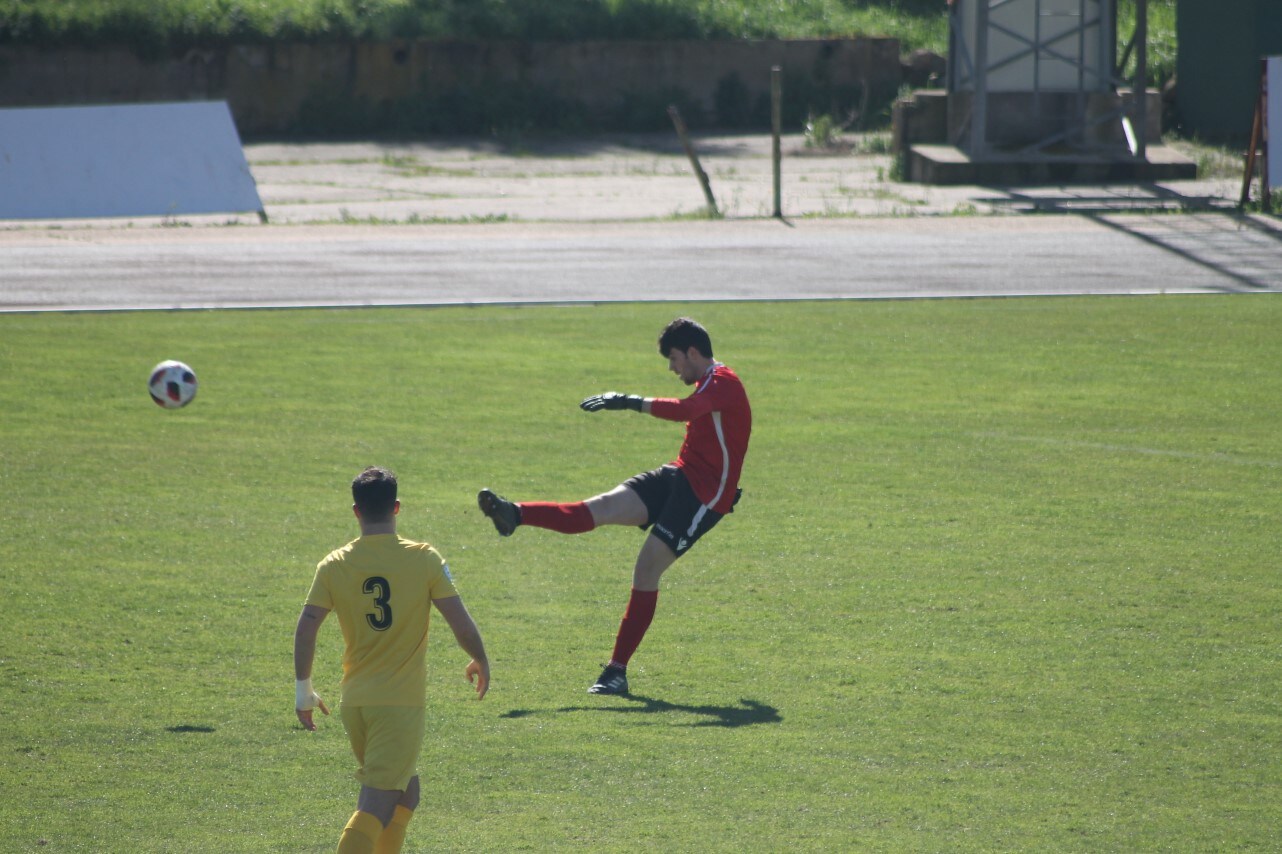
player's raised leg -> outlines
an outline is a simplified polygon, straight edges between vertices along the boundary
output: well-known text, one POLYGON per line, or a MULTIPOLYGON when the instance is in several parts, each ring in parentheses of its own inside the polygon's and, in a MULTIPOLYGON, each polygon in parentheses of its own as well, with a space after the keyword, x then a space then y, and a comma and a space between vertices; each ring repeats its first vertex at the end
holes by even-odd
POLYGON ((597 526, 608 525, 642 526, 649 522, 649 513, 645 504, 635 490, 626 484, 621 484, 611 490, 588 499, 584 503, 597 526))
POLYGON ((536 501, 512 502, 485 488, 478 493, 478 507, 492 521, 501 536, 510 536, 521 524, 569 534, 585 533, 603 525, 619 525, 640 526, 648 522, 648 512, 640 498, 629 486, 621 485, 609 491, 583 501, 565 503, 536 501))
POLYGON ((496 529, 501 536, 510 536, 522 522, 521 514, 515 503, 508 500, 488 489, 482 489, 478 494, 477 498, 478 506, 484 515, 491 519, 496 529))

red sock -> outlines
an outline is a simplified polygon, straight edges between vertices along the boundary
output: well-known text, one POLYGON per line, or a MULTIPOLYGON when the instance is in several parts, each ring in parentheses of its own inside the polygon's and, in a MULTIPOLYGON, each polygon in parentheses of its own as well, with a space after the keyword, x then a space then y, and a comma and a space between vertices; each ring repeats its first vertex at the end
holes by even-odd
POLYGON ((518 504, 521 515, 521 524, 544 528, 567 534, 576 534, 590 531, 595 528, 595 522, 585 502, 580 502, 561 504, 550 502, 522 502, 518 504))
POLYGON ((639 646, 653 619, 657 605, 658 591, 641 591, 634 588, 618 631, 611 663, 625 668, 631 657, 639 646))

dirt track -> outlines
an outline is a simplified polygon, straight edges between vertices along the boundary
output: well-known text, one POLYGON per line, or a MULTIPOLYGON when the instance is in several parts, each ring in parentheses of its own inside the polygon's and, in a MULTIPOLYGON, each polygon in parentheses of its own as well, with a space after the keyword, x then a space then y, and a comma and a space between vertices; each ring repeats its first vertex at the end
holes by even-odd
MULTIPOLYGON (((530 222, 636 221, 690 217, 705 211, 706 203, 687 156, 672 133, 502 145, 490 140, 393 144, 268 144, 248 146, 246 152, 271 221, 292 223, 361 220, 427 222, 443 220, 502 219, 530 222)), ((782 139, 781 204, 784 217, 903 217, 1016 212, 1039 200, 1074 206, 1129 206, 1173 198, 1235 200, 1237 190, 1229 180, 1172 182, 1158 186, 1056 187, 1012 190, 983 187, 934 187, 893 181, 893 162, 884 135, 850 135, 843 146, 823 151, 807 148, 803 136, 782 139)), ((731 219, 770 217, 774 212, 772 141, 768 135, 700 137, 694 143, 720 213, 731 219)))

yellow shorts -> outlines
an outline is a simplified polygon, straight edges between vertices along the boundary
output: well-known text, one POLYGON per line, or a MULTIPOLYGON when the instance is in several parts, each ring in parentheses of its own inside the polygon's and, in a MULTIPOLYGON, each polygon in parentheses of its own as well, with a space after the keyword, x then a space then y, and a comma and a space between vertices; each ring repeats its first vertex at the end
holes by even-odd
POLYGON ((342 705, 341 716, 359 767, 354 776, 362 785, 385 790, 404 791, 416 772, 417 761, 421 750, 425 725, 425 706, 352 706, 342 705))

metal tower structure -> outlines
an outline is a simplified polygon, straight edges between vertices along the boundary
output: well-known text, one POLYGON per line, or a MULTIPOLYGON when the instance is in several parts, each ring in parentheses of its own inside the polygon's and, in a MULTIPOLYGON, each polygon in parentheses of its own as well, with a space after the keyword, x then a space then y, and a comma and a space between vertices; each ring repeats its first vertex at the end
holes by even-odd
POLYGON ((965 151, 973 161, 1012 160, 1048 161, 1100 156, 1145 161, 1150 124, 1146 96, 1147 1, 1136 0, 1136 30, 1117 63, 1117 0, 949 0, 950 36, 948 85, 950 142, 965 151), (1136 71, 1131 81, 1121 77, 1133 50, 1136 71))

